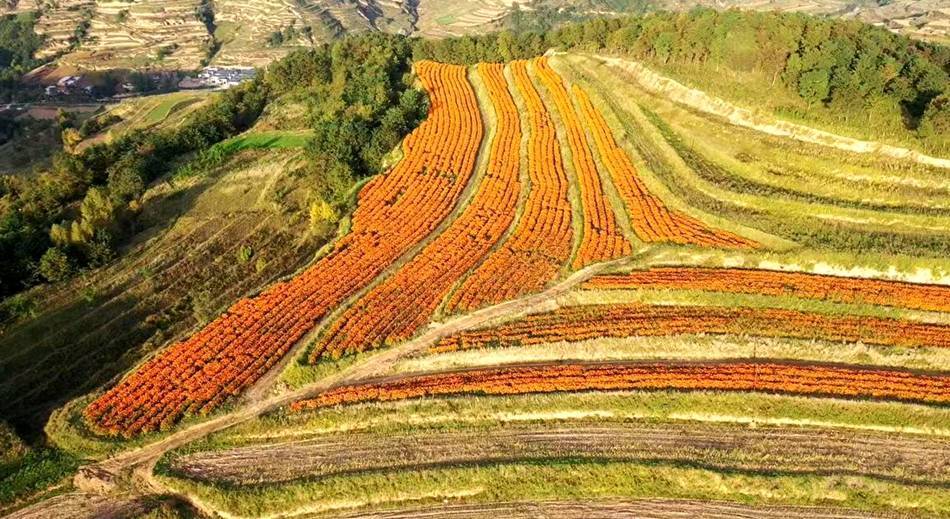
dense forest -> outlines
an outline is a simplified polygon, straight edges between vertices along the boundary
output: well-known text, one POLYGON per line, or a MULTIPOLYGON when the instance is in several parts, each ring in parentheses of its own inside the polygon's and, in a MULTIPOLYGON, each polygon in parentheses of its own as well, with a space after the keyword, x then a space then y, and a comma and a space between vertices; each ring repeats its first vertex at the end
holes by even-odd
POLYGON ((21 76, 39 64, 34 55, 42 42, 42 38, 34 32, 35 16, 32 12, 16 15, 11 15, 0 17, 0 88, 6 89, 12 84, 18 81, 21 76))

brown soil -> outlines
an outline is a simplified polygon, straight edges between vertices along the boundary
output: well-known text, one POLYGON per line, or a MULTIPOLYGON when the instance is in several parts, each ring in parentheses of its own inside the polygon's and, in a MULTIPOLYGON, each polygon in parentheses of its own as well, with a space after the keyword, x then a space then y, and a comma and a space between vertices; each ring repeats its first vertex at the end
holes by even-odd
POLYGON ((643 519, 680 519, 689 518, 720 519, 764 519, 768 518, 797 519, 856 519, 894 517, 902 517, 897 515, 882 515, 856 510, 808 507, 759 507, 733 503, 677 499, 646 499, 631 501, 563 501, 495 503, 464 505, 450 505, 421 509, 409 509, 384 512, 372 512, 344 516, 348 519, 494 519, 498 518, 515 519, 543 518, 552 519, 572 519, 576 518, 597 519, 634 518, 643 519))

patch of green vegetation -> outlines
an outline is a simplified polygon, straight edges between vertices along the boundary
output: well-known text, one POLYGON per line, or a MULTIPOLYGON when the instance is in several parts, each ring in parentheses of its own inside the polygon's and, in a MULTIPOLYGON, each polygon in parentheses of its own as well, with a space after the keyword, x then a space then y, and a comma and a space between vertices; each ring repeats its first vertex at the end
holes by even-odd
POLYGON ((0 462, 0 505, 10 504, 24 497, 44 490, 53 485, 62 481, 75 472, 79 466, 80 460, 59 449, 43 447, 38 447, 31 449, 23 455, 13 460, 0 462))
POLYGON ((204 174, 223 164, 236 153, 246 150, 257 149, 257 150, 303 148, 307 147, 312 137, 312 132, 304 131, 271 131, 267 132, 254 132, 241 135, 216 144, 208 149, 202 151, 191 161, 180 168, 174 173, 173 178, 178 180, 204 174))
POLYGON ((227 153, 232 153, 246 149, 304 148, 308 145, 313 132, 307 131, 300 132, 278 131, 272 132, 257 132, 245 134, 228 140, 223 142, 218 145, 227 153))
POLYGON ((148 113, 145 118, 145 124, 150 125, 157 124, 165 120, 171 114, 201 100, 201 96, 190 96, 170 95, 148 113))

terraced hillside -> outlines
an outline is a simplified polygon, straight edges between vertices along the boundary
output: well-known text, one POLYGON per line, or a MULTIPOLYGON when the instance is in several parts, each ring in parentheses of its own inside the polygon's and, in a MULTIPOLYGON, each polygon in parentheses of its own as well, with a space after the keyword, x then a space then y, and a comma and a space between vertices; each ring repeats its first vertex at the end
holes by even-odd
MULTIPOLYGON (((359 188, 352 217, 336 240, 313 256, 316 240, 304 240, 304 223, 281 227, 269 194, 301 187, 281 184, 280 170, 293 168, 296 151, 243 155, 220 172, 236 182, 154 185, 149 196, 193 206, 170 230, 137 247, 92 280, 115 313, 87 312, 79 299, 63 294, 50 309, 61 324, 53 334, 21 324, 0 340, 10 351, 29 345, 46 356, 32 373, 64 361, 65 341, 82 341, 87 355, 71 362, 87 373, 87 362, 129 364, 116 344, 128 339, 162 347, 124 373, 60 408, 45 429, 54 444, 87 462, 66 494, 15 511, 13 517, 137 513, 155 504, 143 495, 175 495, 208 516, 419 517, 692 515, 714 517, 947 517, 950 421, 950 200, 946 159, 767 121, 722 115, 727 102, 654 88, 623 58, 553 51, 542 58, 466 66, 417 60, 412 73, 431 99, 428 118, 403 141, 397 162, 359 188), (223 206, 230 216, 224 229, 209 224, 223 206), (213 255, 213 268, 192 273, 189 266, 213 255), (242 191, 240 181, 254 175, 261 190, 242 191), (146 312, 171 325, 157 335, 146 312), (190 298, 191 317, 178 303, 190 298)), ((25 374, 1 385, 13 407, 43 388, 25 374)), ((257 137, 280 116, 268 114, 254 133, 220 144, 293 141, 257 137)))
POLYGON ((716 1, 698 0, 657 0, 653 2, 619 2, 598 0, 578 5, 558 0, 531 2, 520 0, 411 1, 399 0, 218 0, 210 3, 203 0, 62 0, 55 2, 20 0, 0 4, 0 13, 36 10, 41 13, 36 31, 48 37, 41 56, 65 55, 62 65, 94 69, 136 67, 150 67, 194 69, 207 60, 222 66, 262 66, 286 54, 292 49, 320 44, 345 33, 375 31, 435 38, 482 33, 511 25, 514 12, 530 17, 540 12, 542 24, 594 16, 615 15, 652 9, 687 10, 700 6, 722 9, 801 12, 863 21, 918 39, 946 42, 950 31, 950 9, 939 0, 900 0, 889 2, 847 2, 843 0, 716 1))

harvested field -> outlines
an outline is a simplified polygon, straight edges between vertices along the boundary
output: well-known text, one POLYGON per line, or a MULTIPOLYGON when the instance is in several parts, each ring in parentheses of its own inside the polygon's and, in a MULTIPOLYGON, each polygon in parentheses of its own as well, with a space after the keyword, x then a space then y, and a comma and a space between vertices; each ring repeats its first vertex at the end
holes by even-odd
POLYGON ((458 431, 423 430, 385 435, 358 433, 325 436, 297 442, 258 445, 184 455, 171 463, 171 471, 192 479, 241 485, 284 481, 371 470, 404 469, 427 466, 566 458, 683 462, 727 470, 834 473, 855 474, 942 485, 950 484, 950 441, 900 435, 798 427, 763 427, 686 423, 580 423, 514 425, 458 431))
POLYGON ((432 374, 410 375, 341 386, 327 391, 313 399, 295 402, 292 410, 318 409, 335 405, 377 401, 390 401, 441 395, 509 395, 513 394, 608 390, 695 390, 750 391, 825 397, 866 398, 935 404, 950 403, 950 374, 919 374, 906 370, 888 370, 829 364, 782 363, 771 361, 670 362, 539 364, 465 370, 432 374))
POLYGON ((683 334, 737 334, 806 339, 817 339, 905 347, 921 346, 950 347, 950 326, 870 316, 832 315, 794 310, 770 308, 655 305, 631 304, 582 305, 562 307, 551 312, 535 314, 494 327, 462 332, 442 339, 431 348, 436 352, 495 346, 523 345, 562 341, 578 341, 601 337, 659 336, 683 334))
POLYGON ((436 507, 378 512, 370 512, 340 516, 349 519, 492 519, 500 517, 515 519, 525 519, 541 517, 552 519, 609 519, 628 518, 651 519, 681 519, 685 517, 699 517, 707 519, 866 519, 898 516, 872 513, 863 511, 831 508, 779 506, 755 506, 726 502, 674 499, 645 499, 632 501, 549 501, 492 503, 465 505, 448 504, 436 507))
POLYGON ((633 288, 682 289, 780 296, 790 296, 845 303, 863 303, 939 312, 950 312, 950 285, 929 285, 886 280, 854 278, 805 273, 732 268, 668 267, 656 267, 648 270, 634 271, 627 274, 611 274, 596 276, 584 284, 582 288, 595 289, 629 289, 633 288))
POLYGON ((140 516, 147 509, 141 503, 81 492, 69 492, 21 509, 7 516, 6 519, 47 519, 58 518, 81 519, 101 519, 120 518, 140 516))

